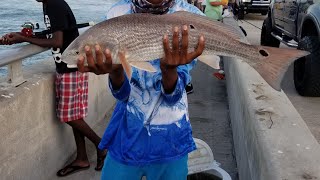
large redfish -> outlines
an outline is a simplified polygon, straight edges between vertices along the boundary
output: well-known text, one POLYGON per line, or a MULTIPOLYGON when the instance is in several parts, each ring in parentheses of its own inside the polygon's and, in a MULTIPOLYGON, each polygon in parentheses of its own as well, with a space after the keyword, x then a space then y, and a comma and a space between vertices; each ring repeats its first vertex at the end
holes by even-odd
MULTIPOLYGON (((84 53, 84 45, 92 45, 99 44, 102 49, 109 48, 112 54, 113 63, 117 64, 121 63, 118 56, 118 52, 125 52, 127 62, 125 64, 149 71, 154 71, 154 68, 147 62, 164 56, 163 45, 163 35, 167 34, 171 43, 172 38, 173 28, 177 27, 181 28, 183 25, 187 25, 189 30, 189 52, 193 51, 197 46, 200 35, 203 35, 205 40, 205 49, 202 56, 209 55, 228 56, 243 60, 255 69, 266 81, 270 86, 279 91, 282 78, 288 67, 293 61, 303 56, 307 56, 309 52, 292 49, 276 48, 251 45, 241 42, 239 33, 235 28, 217 21, 211 20, 207 17, 187 12, 180 11, 175 13, 162 15, 145 14, 133 14, 125 15, 110 19, 97 24, 85 32, 72 42, 62 55, 62 59, 70 66, 77 64, 78 55, 84 53)), ((199 60, 202 59, 200 55, 199 60)))

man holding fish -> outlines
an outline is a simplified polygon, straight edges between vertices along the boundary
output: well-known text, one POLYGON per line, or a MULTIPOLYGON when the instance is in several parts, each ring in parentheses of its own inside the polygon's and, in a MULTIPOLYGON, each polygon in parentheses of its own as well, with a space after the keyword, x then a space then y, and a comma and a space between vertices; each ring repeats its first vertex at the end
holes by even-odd
MULTIPOLYGON (((115 109, 99 147, 101 149, 108 149, 109 151, 103 170, 101 179, 111 180, 141 179, 142 176, 146 176, 148 180, 159 180, 161 179, 172 180, 186 179, 188 171, 187 166, 188 153, 196 149, 192 136, 192 132, 188 114, 188 109, 187 94, 184 87, 190 82, 189 65, 193 60, 201 54, 204 48, 204 38, 201 36, 197 37, 198 45, 192 52, 188 51, 188 26, 177 27, 173 28, 173 40, 172 45, 169 41, 170 37, 162 33, 162 43, 165 54, 164 58, 151 61, 151 65, 145 65, 146 69, 150 68, 156 70, 153 72, 144 71, 141 64, 130 64, 126 63, 126 52, 120 52, 116 55, 123 64, 114 64, 115 60, 113 56, 114 52, 102 44, 98 45, 85 46, 85 56, 80 56, 78 64, 79 70, 83 72, 93 72, 96 74, 109 74, 109 86, 113 95, 118 100, 115 109), (183 43, 179 44, 179 36, 180 36, 183 43)), ((130 13, 142 13, 164 14, 173 12, 177 9, 190 11, 195 13, 202 14, 197 8, 181 0, 129 0, 121 0, 111 8, 107 16, 108 19, 130 13)))

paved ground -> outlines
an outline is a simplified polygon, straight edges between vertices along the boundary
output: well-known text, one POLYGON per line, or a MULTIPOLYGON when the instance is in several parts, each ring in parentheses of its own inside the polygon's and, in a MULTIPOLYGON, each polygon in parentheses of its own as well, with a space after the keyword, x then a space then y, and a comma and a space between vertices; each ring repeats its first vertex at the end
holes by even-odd
POLYGON ((231 176, 233 180, 238 180, 237 175, 236 162, 233 153, 234 147, 233 149, 232 131, 230 124, 228 102, 225 81, 216 79, 213 75, 214 70, 206 65, 198 63, 196 69, 192 73, 193 81, 195 92, 189 95, 188 97, 190 112, 191 123, 193 128, 193 136, 201 139, 208 143, 213 151, 214 157, 221 165, 221 167, 227 171, 231 176))
MULTIPOLYGON (((297 93, 294 87, 293 80, 293 70, 292 65, 287 72, 282 82, 282 87, 285 92, 294 106, 302 117, 308 126, 312 133, 320 144, 320 110, 319 112, 320 106, 320 98, 308 97, 303 97, 298 94, 297 93)), ((240 21, 239 20, 239 24, 246 30, 248 35, 247 38, 251 44, 260 45, 260 38, 262 23, 266 16, 264 16, 257 14, 247 14, 244 20, 240 21)), ((288 48, 283 44, 281 44, 280 48, 288 48)))
MULTIPOLYGON (((214 157, 221 165, 221 167, 229 173, 234 180, 238 180, 237 173, 236 163, 233 151, 234 151, 232 137, 232 131, 230 126, 230 122, 228 108, 228 104, 225 81, 223 80, 217 80, 212 74, 214 70, 207 66, 199 62, 196 68, 192 72, 193 77, 194 93, 188 96, 191 123, 193 128, 193 136, 207 142, 213 151, 214 157)), ((100 177, 100 172, 96 172, 94 168, 96 161, 95 151, 92 146, 94 145, 87 143, 89 157, 92 164, 90 169, 85 171, 79 172, 68 177, 62 178, 53 177, 52 179, 85 180, 98 180, 100 177)), ((106 126, 102 124, 101 127, 106 126)))

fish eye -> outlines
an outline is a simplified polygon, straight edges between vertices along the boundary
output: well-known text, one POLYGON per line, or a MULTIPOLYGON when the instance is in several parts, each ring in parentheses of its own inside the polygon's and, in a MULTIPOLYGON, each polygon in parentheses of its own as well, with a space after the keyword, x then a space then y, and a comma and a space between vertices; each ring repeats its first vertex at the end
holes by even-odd
POLYGON ((191 29, 195 29, 195 27, 191 24, 189 25, 191 29))
POLYGON ((262 56, 266 57, 270 55, 266 52, 266 51, 262 49, 263 50, 259 50, 259 52, 262 56))
POLYGON ((79 51, 74 52, 78 55, 79 53, 79 51))

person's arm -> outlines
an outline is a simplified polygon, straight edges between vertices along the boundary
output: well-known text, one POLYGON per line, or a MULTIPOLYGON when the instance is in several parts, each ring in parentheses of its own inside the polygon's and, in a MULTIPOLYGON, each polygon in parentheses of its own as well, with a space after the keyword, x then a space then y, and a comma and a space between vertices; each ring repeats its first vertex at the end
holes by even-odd
POLYGON ((177 67, 170 67, 163 63, 161 63, 160 67, 162 74, 162 84, 164 91, 166 94, 170 94, 174 91, 176 83, 178 79, 177 67))
POLYGON ((24 36, 20 33, 10 33, 6 35, 5 36, 5 37, 9 42, 13 44, 18 43, 26 42, 37 45, 43 47, 48 47, 61 48, 63 44, 63 32, 61 31, 57 31, 53 33, 52 38, 46 39, 36 38, 32 37, 28 37, 24 36))
POLYGON ((47 39, 37 38, 32 38, 26 37, 26 42, 28 42, 39 46, 46 47, 62 48, 63 44, 63 31, 57 31, 52 34, 52 38, 47 39))
MULTIPOLYGON (((185 90, 186 85, 189 83, 191 78, 189 73, 187 65, 180 65, 180 66, 176 68, 177 72, 177 79, 171 93, 167 93, 164 87, 163 82, 162 84, 162 94, 164 98, 164 101, 168 104, 174 104, 178 102, 182 97, 185 90)), ((161 81, 164 82, 164 79, 161 81)))
POLYGON ((210 5, 215 6, 221 6, 219 5, 225 6, 225 4, 224 3, 219 1, 214 1, 216 2, 210 2, 210 5))
POLYGON ((160 67, 162 74, 162 86, 164 93, 165 98, 172 103, 177 102, 181 98, 184 91, 185 86, 188 80, 184 77, 188 76, 187 72, 182 74, 177 72, 177 67, 181 65, 185 65, 191 62, 197 57, 203 53, 204 47, 204 37, 200 36, 199 40, 198 45, 194 52, 188 52, 188 30, 187 26, 183 26, 182 35, 182 44, 180 49, 179 44, 179 32, 178 27, 175 27, 174 30, 172 44, 172 49, 170 49, 168 37, 167 35, 164 36, 163 43, 164 48, 165 56, 161 61, 160 67))
POLYGON ((223 0, 207 0, 211 6, 223 6, 227 5, 227 2, 229 1, 223 0))

